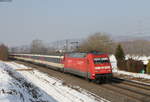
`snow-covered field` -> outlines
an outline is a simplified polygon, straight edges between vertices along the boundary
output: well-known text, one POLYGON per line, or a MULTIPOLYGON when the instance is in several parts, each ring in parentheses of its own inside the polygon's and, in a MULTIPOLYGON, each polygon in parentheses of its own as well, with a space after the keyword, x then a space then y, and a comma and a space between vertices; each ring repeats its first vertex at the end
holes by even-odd
POLYGON ((118 70, 113 70, 113 74, 114 73, 122 75, 128 75, 130 77, 139 78, 150 79, 150 75, 146 74, 137 73, 129 72, 118 70))
POLYGON ((108 101, 89 92, 77 86, 66 85, 63 81, 57 79, 49 76, 46 74, 33 69, 23 65, 12 62, 0 62, 0 102, 108 102, 108 101))

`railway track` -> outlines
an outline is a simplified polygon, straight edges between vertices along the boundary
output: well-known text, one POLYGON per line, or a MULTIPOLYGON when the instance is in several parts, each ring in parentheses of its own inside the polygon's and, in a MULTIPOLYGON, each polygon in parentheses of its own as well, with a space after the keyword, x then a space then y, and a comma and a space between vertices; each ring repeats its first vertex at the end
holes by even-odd
MULTIPOLYGON (((105 89, 109 91, 110 91, 115 94, 114 96, 112 95, 113 98, 120 98, 122 97, 120 96, 125 97, 120 101, 118 100, 117 102, 150 102, 150 85, 142 83, 135 82, 128 80, 116 78, 114 78, 113 77, 112 82, 111 82, 107 84, 101 84, 99 85, 94 83, 90 83, 86 81, 81 79, 80 80, 79 78, 80 81, 83 80, 81 81, 83 82, 79 83, 76 84, 82 87, 82 85, 87 87, 84 89, 88 89, 87 90, 95 93, 100 96, 101 95, 102 95, 100 90, 105 89), (95 89, 93 89, 89 88, 90 85, 92 85, 91 87, 95 89), (85 84, 88 84, 89 83, 89 86, 85 84), (95 92, 98 91, 100 92, 95 92)), ((57 72, 57 76, 55 77, 58 77, 58 73, 63 74, 61 75, 59 76, 66 75, 64 76, 69 76, 71 75, 67 75, 63 73, 57 72)), ((73 76, 71 76, 74 80, 71 81, 73 81, 73 84, 75 79, 77 82, 78 80, 79 79, 78 78, 77 78, 73 76)), ((111 99, 110 97, 110 101, 115 102, 117 101, 111 101, 112 97, 111 99)), ((107 97, 105 94, 104 97, 105 99, 105 95, 106 97, 107 99, 107 97)), ((106 94, 109 94, 107 93, 109 92, 105 93, 106 94)), ((48 69, 49 71, 51 70, 49 69, 48 69)), ((47 70, 46 73, 48 72, 47 70)), ((36 66, 38 66, 37 64, 36 66)), ((69 82, 71 82, 70 80, 69 82)), ((45 69, 46 71, 46 68, 45 69)))
POLYGON ((150 85, 141 83, 128 80, 116 78, 113 78, 111 83, 106 85, 103 85, 104 88, 114 91, 120 94, 122 94, 135 100, 139 102, 150 102, 150 85))
POLYGON ((123 79, 118 78, 114 78, 113 77, 112 82, 119 83, 120 83, 120 82, 125 84, 128 85, 140 88, 140 89, 149 90, 150 92, 150 84, 140 82, 136 81, 134 81, 123 79))
POLYGON ((124 98, 123 102, 149 102, 150 101, 149 97, 146 96, 140 93, 141 94, 132 91, 128 89, 122 87, 114 86, 110 85, 112 86, 107 85, 102 87, 105 88, 114 92, 118 94, 120 94, 124 96, 125 97, 127 98, 124 98))

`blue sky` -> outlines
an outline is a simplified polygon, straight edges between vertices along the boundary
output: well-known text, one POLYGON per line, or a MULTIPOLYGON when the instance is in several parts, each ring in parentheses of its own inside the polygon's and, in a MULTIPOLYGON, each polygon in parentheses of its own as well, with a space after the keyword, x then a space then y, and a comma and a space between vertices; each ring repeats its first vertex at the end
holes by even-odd
POLYGON ((146 32, 150 32, 150 12, 149 14, 150 6, 150 0, 12 0, 12 2, 0 2, 0 42, 6 43, 7 45, 12 46, 18 45, 29 44, 32 40, 36 39, 40 39, 46 42, 50 42, 58 40, 74 38, 83 38, 87 36, 96 32, 105 32, 114 36, 121 35, 130 35, 141 30, 141 31, 146 32))

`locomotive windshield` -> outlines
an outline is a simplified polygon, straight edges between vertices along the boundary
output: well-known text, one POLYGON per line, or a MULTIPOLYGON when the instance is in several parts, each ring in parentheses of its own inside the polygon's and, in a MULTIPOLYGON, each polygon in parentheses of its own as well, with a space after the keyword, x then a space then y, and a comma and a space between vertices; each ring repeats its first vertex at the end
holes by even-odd
POLYGON ((100 64, 105 63, 109 63, 109 59, 107 58, 94 58, 94 64, 100 64))

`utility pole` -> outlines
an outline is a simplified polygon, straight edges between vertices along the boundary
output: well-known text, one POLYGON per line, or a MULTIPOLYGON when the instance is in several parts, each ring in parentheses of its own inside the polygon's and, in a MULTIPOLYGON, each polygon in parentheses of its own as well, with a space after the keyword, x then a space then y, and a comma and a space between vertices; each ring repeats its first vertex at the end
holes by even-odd
POLYGON ((78 49, 79 45, 79 41, 75 41, 70 43, 74 46, 75 43, 75 48, 78 49))
POLYGON ((66 40, 65 52, 68 52, 69 43, 68 42, 70 41, 66 40))

